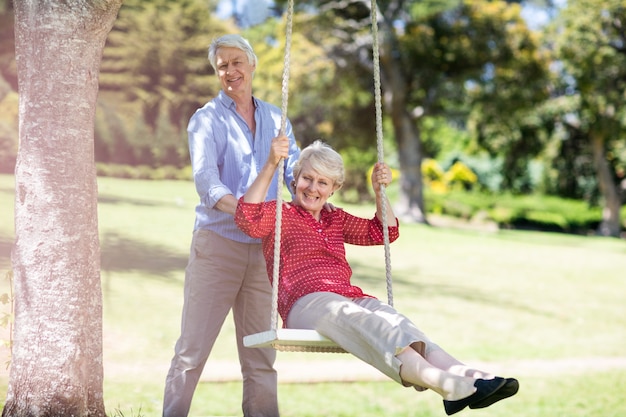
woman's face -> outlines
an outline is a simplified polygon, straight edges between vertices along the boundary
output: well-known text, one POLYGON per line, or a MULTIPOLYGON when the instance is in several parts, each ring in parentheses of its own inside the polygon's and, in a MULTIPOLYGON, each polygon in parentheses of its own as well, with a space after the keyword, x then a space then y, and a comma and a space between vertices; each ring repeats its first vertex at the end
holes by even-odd
POLYGON ((320 213, 327 200, 332 194, 336 188, 333 180, 328 177, 321 175, 311 167, 309 160, 302 162, 301 170, 295 184, 295 194, 294 203, 302 207, 312 214, 315 218, 319 220, 320 213))

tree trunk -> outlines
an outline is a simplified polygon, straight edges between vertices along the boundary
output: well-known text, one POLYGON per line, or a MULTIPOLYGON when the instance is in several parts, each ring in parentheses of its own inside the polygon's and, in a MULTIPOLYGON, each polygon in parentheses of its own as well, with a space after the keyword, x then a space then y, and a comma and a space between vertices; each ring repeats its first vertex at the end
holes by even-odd
POLYGON ((100 254, 97 219, 97 189, 94 159, 94 121, 100 60, 106 37, 117 15, 122 0, 15 0, 16 55, 20 101, 20 144, 15 173, 15 243, 12 255, 15 291, 15 318, 9 386, 3 416, 105 416, 103 397, 102 331, 102 297, 100 283, 100 254))
POLYGON ((392 121, 395 137, 398 147, 401 176, 400 181, 400 198, 395 211, 398 217, 405 221, 412 222, 427 223, 423 192, 423 180, 421 168, 423 153, 420 133, 416 122, 408 111, 407 94, 410 90, 406 78, 402 72, 404 67, 399 59, 395 57, 396 52, 394 36, 391 28, 381 21, 380 63, 381 69, 381 83, 384 87, 385 95, 385 103, 392 121))
POLYGON ((423 158, 420 133, 413 119, 407 113, 405 108, 401 108, 399 104, 392 108, 391 114, 396 140, 398 145, 400 169, 401 171, 399 200, 396 210, 398 217, 407 222, 415 222, 428 224, 424 201, 423 190, 423 178, 421 168, 423 158))
POLYGON ((590 132, 595 167, 599 188, 604 200, 603 219, 596 233, 602 236, 620 237, 621 229, 620 215, 621 201, 620 193, 617 185, 614 180, 613 174, 606 155, 604 134, 596 132, 590 132))

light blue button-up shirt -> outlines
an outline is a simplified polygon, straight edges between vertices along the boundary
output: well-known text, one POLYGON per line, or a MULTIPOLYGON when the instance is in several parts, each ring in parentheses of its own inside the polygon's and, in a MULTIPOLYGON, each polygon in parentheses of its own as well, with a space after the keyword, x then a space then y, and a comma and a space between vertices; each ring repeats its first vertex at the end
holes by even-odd
MULTIPOLYGON (((258 239, 251 238, 238 229, 231 214, 227 214, 215 208, 216 203, 224 196, 231 194, 238 199, 242 196, 253 182, 269 156, 271 142, 279 133, 281 122, 281 113, 279 108, 254 97, 256 129, 254 137, 243 117, 236 112, 236 103, 221 90, 218 96, 196 111, 190 120, 188 127, 188 137, 194 181, 200 200, 196 208, 196 217, 194 229, 208 229, 226 238, 245 243, 260 243, 258 239)), ((300 152, 295 140, 290 122, 288 120, 285 133, 290 139, 290 156, 285 161, 285 169, 284 184, 289 185, 293 179, 292 170, 300 152)), ((277 191, 277 175, 275 175, 268 192, 268 200, 276 199, 277 191)))

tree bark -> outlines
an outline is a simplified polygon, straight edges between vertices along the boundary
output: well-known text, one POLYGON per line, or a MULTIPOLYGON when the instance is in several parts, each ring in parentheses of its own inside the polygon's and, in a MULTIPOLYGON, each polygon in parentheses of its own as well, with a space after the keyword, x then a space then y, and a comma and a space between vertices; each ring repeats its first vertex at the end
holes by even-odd
POLYGON ((380 58, 381 80, 385 93, 385 104, 391 118, 398 150, 401 175, 399 201, 395 211, 399 218, 408 222, 428 223, 425 208, 423 190, 423 178, 421 168, 423 153, 420 132, 416 122, 407 110, 409 108, 407 94, 411 90, 402 71, 404 67, 399 59, 395 57, 398 49, 394 46, 393 29, 383 20, 378 23, 381 27, 380 58))
POLYGON ((620 217, 620 209, 622 203, 618 186, 615 182, 611 168, 610 168, 606 154, 604 134, 596 132, 590 132, 595 167, 600 191, 604 200, 603 218, 601 223, 598 228, 597 233, 602 236, 620 237, 621 228, 620 217))
POLYGON ((100 61, 106 37, 117 15, 122 0, 15 0, 16 55, 19 92, 20 144, 15 173, 15 243, 12 255, 15 291, 15 318, 9 386, 3 416, 105 416, 103 397, 102 331, 102 297, 100 283, 100 253, 97 218, 97 188, 93 150, 94 144, 94 122, 100 61))

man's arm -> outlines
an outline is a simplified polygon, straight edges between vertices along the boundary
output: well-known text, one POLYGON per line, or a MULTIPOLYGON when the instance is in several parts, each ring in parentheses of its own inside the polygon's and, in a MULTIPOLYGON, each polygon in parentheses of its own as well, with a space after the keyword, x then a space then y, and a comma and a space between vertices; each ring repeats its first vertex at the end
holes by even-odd
POLYGON ((215 205, 214 208, 226 213, 230 214, 234 216, 237 205, 237 200, 233 194, 227 194, 220 199, 215 205))

